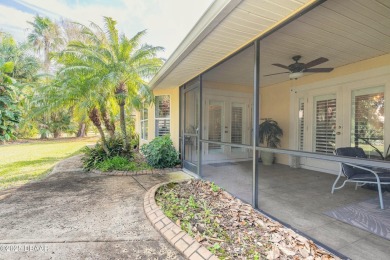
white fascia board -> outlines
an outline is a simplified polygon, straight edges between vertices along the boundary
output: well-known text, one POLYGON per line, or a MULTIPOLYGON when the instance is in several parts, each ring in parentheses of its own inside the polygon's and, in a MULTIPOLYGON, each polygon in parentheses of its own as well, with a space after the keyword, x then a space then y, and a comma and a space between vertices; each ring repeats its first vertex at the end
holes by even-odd
POLYGON ((186 57, 190 54, 195 47, 217 26, 222 20, 242 2, 242 0, 215 0, 202 16, 169 58, 163 66, 150 82, 151 89, 156 88, 161 81, 186 57))

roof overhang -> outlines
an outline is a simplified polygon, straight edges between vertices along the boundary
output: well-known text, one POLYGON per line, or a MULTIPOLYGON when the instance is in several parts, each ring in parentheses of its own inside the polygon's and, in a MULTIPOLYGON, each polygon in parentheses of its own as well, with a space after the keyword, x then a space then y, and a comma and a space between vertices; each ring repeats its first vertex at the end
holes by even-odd
POLYGON ((324 1, 312 0, 284 0, 270 1, 248 0, 215 0, 186 37, 180 44, 161 69, 150 83, 151 88, 173 88, 181 85, 223 60, 257 38, 271 30, 290 18, 308 8, 312 5, 316 5, 324 1))
POLYGON ((210 7, 155 77, 151 80, 151 87, 160 89, 177 87, 189 81, 195 77, 207 71, 204 75, 207 80, 244 85, 254 85, 251 76, 243 77, 236 76, 241 72, 251 73, 253 69, 253 48, 244 48, 260 38, 260 66, 261 86, 268 86, 289 80, 288 75, 282 74, 264 78, 264 75, 282 72, 280 68, 270 65, 276 63, 288 65, 292 62, 292 55, 302 55, 302 62, 307 62, 324 56, 330 60, 325 63, 325 67, 336 68, 390 53, 390 7, 385 0, 375 0, 371 1, 361 0, 348 1, 328 0, 311 1, 307 0, 216 0, 210 7))

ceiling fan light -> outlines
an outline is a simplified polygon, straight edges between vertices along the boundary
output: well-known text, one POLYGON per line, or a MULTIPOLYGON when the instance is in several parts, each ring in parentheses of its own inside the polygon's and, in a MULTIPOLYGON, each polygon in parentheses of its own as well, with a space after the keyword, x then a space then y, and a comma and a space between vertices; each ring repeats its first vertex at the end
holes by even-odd
POLYGON ((290 73, 289 76, 290 79, 297 79, 302 77, 303 76, 303 72, 292 72, 294 73, 290 73))

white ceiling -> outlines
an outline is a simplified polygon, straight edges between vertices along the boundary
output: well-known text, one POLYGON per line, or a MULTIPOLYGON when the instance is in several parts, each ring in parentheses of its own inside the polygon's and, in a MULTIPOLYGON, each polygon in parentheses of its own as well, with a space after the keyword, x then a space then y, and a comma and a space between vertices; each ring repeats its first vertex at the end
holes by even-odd
MULTIPOLYGON (((390 52, 390 0, 343 0, 328 0, 276 32, 261 41, 261 54, 260 75, 276 73, 285 71, 270 64, 275 63, 287 65, 292 63, 292 55, 302 55, 301 62, 305 63, 320 57, 327 57, 329 61, 316 67, 337 67, 385 54, 390 52)), ((257 35, 300 7, 307 1, 282 0, 273 1, 257 0, 244 0, 177 66, 169 73, 161 78, 157 88, 167 88, 179 86, 212 66, 252 39, 257 35)), ((205 74, 204 78, 208 80, 237 84, 253 85, 253 47, 242 52, 205 74)), ((288 73, 269 77, 261 77, 262 86, 273 84, 288 80, 288 73)))
MULTIPOLYGON (((298 54, 303 56, 302 62, 308 62, 319 57, 327 57, 329 61, 318 66, 319 67, 332 67, 336 68, 348 64, 374 57, 390 53, 390 0, 384 0, 378 1, 374 0, 361 0, 347 1, 329 0, 275 33, 261 42, 261 54, 265 63, 261 75, 279 72, 282 70, 269 64, 280 63, 287 65, 292 63, 291 57, 298 54)), ((287 75, 274 76, 274 79, 267 77, 264 80, 264 85, 272 84, 276 78, 283 78, 287 75)))
POLYGON ((229 59, 220 65, 205 73, 203 79, 207 81, 220 82, 237 85, 253 86, 254 72, 253 68, 254 64, 254 49, 253 45, 243 51, 229 59))

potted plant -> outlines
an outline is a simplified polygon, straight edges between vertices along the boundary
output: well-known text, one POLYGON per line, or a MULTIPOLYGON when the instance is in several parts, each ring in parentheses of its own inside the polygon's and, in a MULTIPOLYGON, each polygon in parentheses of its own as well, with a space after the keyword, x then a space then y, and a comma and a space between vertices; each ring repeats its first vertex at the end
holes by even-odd
MULTIPOLYGON (((268 147, 272 148, 276 148, 280 146, 281 140, 282 135, 283 137, 283 130, 279 127, 278 123, 270 118, 266 118, 259 126, 259 133, 260 143, 265 144, 267 148, 268 147)), ((263 163, 263 165, 272 165, 272 164, 274 160, 274 154, 270 152, 266 152, 262 151, 261 152, 260 156, 263 163)))

